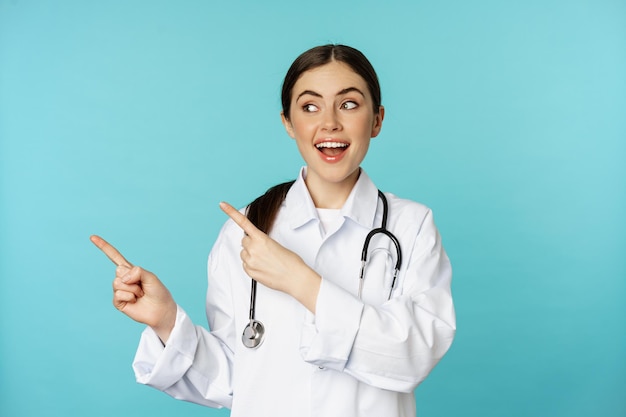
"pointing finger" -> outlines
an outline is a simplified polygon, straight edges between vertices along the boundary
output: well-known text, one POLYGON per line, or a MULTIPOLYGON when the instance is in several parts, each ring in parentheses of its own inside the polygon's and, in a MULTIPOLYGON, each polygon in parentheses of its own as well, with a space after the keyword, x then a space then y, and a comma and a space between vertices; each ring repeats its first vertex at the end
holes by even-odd
POLYGON ((242 228, 245 233, 251 236, 257 235, 262 232, 244 215, 232 206, 225 202, 221 202, 220 207, 238 226, 242 228))
POLYGON ((102 238, 96 235, 91 235, 90 239, 112 262, 118 266, 125 266, 131 269, 132 264, 126 260, 120 252, 102 238))

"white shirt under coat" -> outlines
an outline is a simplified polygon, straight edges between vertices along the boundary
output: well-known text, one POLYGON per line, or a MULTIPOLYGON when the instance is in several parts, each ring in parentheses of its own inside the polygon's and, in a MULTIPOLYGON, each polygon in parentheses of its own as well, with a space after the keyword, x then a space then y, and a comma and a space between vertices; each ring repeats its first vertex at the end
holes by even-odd
POLYGON ((380 225, 383 211, 376 187, 363 170, 341 212, 341 219, 325 233, 303 179, 307 172, 304 167, 278 213, 271 237, 297 254, 322 277, 315 315, 287 294, 258 285, 255 317, 265 325, 265 341, 256 349, 248 349, 241 343, 241 333, 249 321, 250 279, 243 271, 240 258, 242 231, 231 219, 224 225, 208 259, 208 287, 206 309, 210 331, 194 324, 179 306, 175 326, 165 348, 151 328, 144 330, 133 365, 138 382, 152 386, 176 398, 214 407, 229 407, 233 417, 346 417, 367 416, 410 417, 416 415, 414 390, 447 351, 454 337, 456 325, 450 287, 451 267, 429 209, 423 205, 385 193, 389 203, 388 228, 400 240, 403 262, 391 300, 387 301, 396 254, 394 246, 388 238, 380 234, 371 241, 362 300, 357 296, 362 246, 367 232, 380 225))

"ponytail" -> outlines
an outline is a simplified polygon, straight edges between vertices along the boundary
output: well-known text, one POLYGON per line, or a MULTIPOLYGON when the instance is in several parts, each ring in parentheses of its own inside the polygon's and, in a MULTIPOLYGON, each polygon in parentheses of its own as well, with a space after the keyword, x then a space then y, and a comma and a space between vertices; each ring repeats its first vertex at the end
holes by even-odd
POLYGON ((277 214, 280 207, 285 198, 287 193, 295 181, 289 181, 272 187, 265 192, 265 193, 254 200, 246 209, 246 216, 258 229, 267 234, 271 231, 277 214))

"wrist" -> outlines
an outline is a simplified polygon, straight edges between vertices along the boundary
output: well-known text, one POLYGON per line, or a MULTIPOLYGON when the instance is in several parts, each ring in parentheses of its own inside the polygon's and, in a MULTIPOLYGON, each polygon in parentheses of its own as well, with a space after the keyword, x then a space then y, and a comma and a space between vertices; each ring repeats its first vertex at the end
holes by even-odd
POLYGON ((306 266, 302 273, 298 275, 298 279, 294 280, 294 287, 291 293, 292 296, 313 313, 315 313, 315 308, 321 283, 321 276, 312 269, 306 266))
POLYGON ((176 322, 177 312, 177 306, 174 302, 167 310, 160 320, 155 324, 150 326, 153 330, 158 336, 161 340, 164 345, 165 345, 171 334, 176 322))

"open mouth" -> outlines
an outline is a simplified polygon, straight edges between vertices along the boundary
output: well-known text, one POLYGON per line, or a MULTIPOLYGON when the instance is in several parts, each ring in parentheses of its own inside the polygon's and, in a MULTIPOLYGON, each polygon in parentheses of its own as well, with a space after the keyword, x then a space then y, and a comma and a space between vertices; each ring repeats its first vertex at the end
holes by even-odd
POLYGON ((326 156, 331 157, 335 157, 341 154, 349 147, 349 143, 338 142, 334 142, 331 141, 327 142, 322 142, 315 145, 320 152, 326 156))

